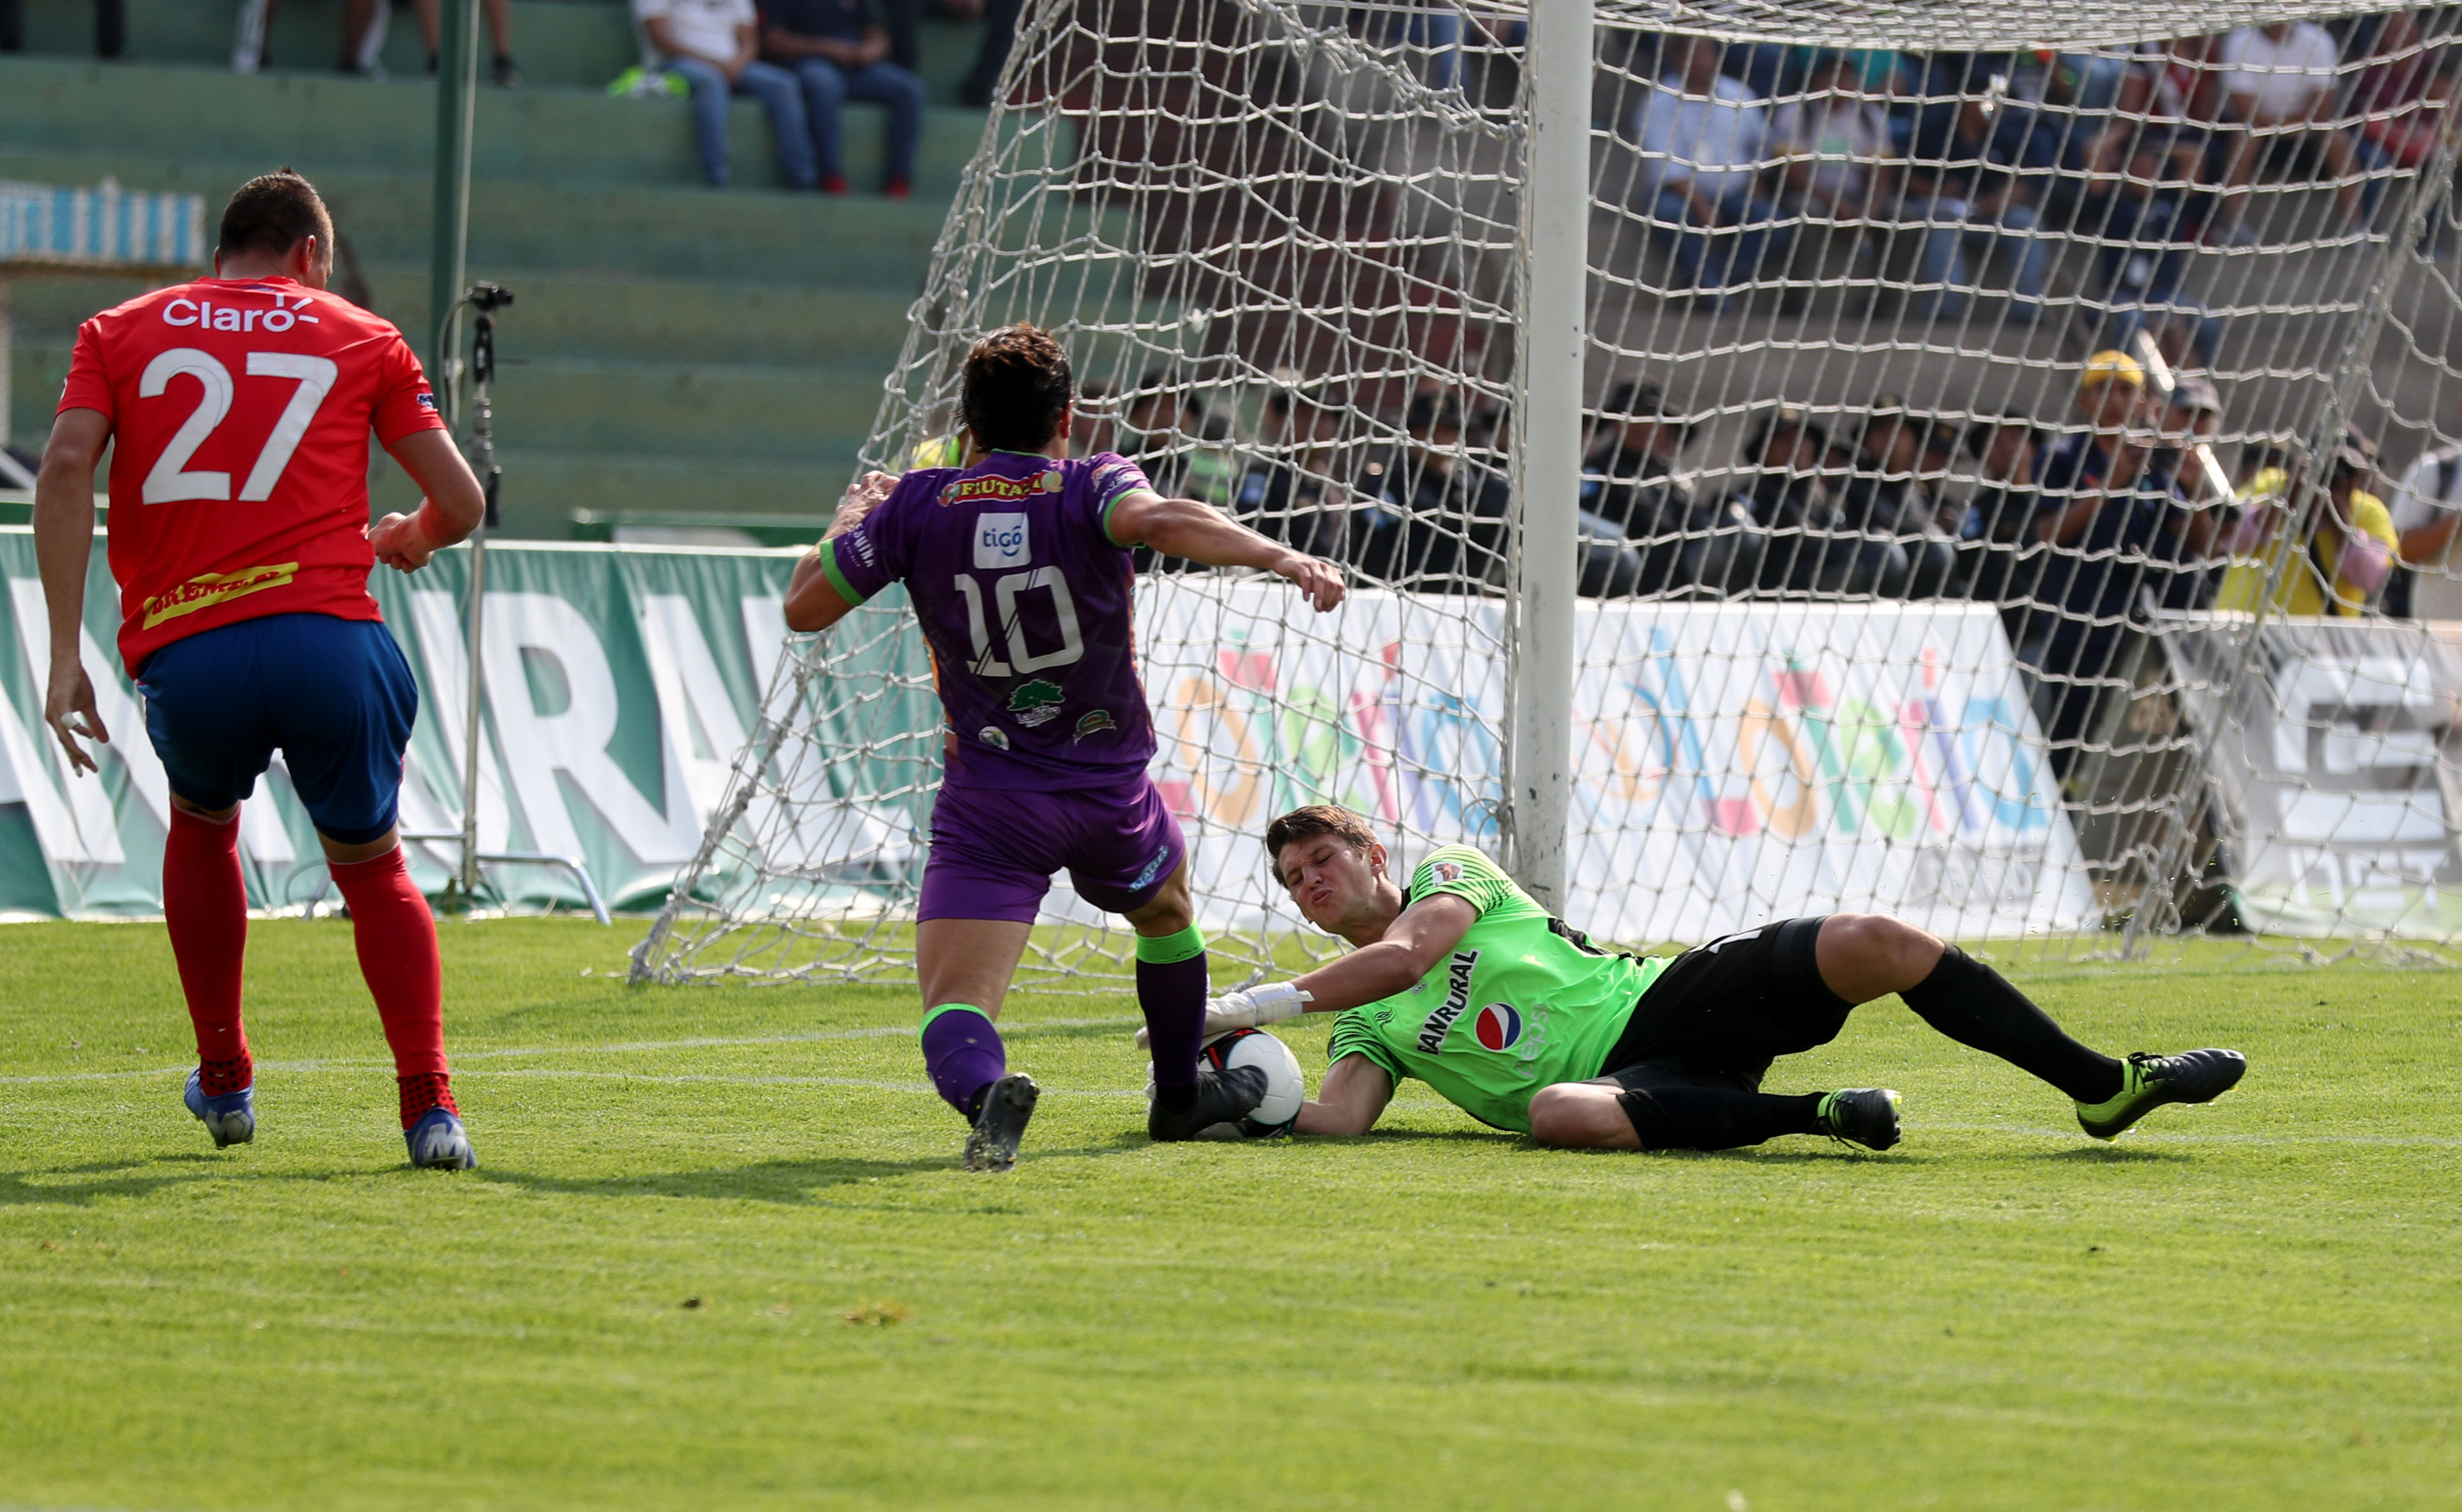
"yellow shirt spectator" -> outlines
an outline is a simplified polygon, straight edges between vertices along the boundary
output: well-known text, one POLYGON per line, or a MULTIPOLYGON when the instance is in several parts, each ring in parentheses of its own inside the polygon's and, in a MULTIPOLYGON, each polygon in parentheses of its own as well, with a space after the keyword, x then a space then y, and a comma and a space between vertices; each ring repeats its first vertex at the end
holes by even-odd
MULTIPOLYGON (((2295 559, 2285 564, 2272 602, 2274 612, 2281 615, 2359 616, 2366 606, 2367 592, 2340 575, 2337 562, 2321 562, 2313 531, 2295 559), (2329 609, 2324 588, 2330 574, 2334 598, 2329 609)), ((2235 549, 2217 593, 2214 608, 2254 613, 2262 594, 2269 553, 2265 541, 2235 549)), ((2393 551, 2400 541, 2388 509, 2377 496, 2355 488, 2350 495, 2350 514, 2355 529, 2393 551)), ((2284 468, 2266 468, 2254 477, 2243 499, 2250 509, 2278 509, 2289 483, 2284 468)))

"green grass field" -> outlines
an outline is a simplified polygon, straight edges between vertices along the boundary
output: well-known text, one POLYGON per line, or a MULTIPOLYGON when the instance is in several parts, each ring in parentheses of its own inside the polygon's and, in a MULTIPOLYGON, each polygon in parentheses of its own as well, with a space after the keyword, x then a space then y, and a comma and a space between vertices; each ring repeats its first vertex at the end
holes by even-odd
MULTIPOLYGON (((551 920, 445 925, 449 1028, 481 1171, 406 1169, 381 1042, 339 922, 258 923, 249 964, 261 1124, 257 1144, 218 1155, 177 1103, 190 1042, 159 926, 19 925, 0 945, 0 1505, 93 1508, 1372 1507, 2331 1509, 2462 1505, 2461 995, 2449 974, 2257 965, 2030 968, 2020 982, 2089 1039, 2117 1049, 2232 1044, 2252 1056, 2248 1081, 2211 1110, 2165 1110, 2112 1148, 2086 1142, 2048 1089, 1936 1037, 1894 1003, 1867 1007, 1826 1052, 1781 1064, 1772 1090, 1887 1083, 1907 1092, 1907 1142, 1878 1157, 1803 1138, 1721 1156, 1568 1156, 1492 1134, 1408 1088, 1381 1132, 1363 1140, 1150 1147, 1127 996, 1035 996, 1011 1004, 1012 1058, 1051 1089, 1014 1176, 957 1171, 961 1128, 922 1086, 903 988, 627 988, 617 974, 637 930, 551 920)), ((1321 1070, 1322 1026, 1285 1036, 1321 1070)))

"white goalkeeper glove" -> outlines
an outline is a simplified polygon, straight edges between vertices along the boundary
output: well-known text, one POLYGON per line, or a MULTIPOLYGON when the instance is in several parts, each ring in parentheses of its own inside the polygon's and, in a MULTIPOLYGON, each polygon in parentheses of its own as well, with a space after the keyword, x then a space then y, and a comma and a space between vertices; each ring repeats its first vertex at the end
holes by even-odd
MULTIPOLYGON (((1257 1028, 1301 1015, 1313 998, 1310 994, 1288 982, 1263 984, 1228 993, 1206 1003, 1201 1040, 1208 1043, 1237 1029, 1257 1028)), ((1149 1032, 1141 1026, 1134 1037, 1140 1049, 1149 1048, 1149 1032)))

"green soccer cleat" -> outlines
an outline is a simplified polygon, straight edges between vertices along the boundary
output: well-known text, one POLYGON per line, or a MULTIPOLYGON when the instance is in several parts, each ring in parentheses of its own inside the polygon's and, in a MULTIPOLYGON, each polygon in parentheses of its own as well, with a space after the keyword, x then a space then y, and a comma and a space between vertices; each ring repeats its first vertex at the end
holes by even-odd
POLYGON ((1898 1110, 1902 1095, 1894 1090, 1884 1089, 1839 1090, 1824 1095, 1815 1112, 1819 1132, 1835 1139, 1883 1152, 1899 1143, 1900 1128, 1898 1110))
POLYGON ((2111 1140, 2149 1112, 2169 1103, 2208 1103, 2235 1087, 2246 1072, 2246 1059, 2239 1051, 2208 1048, 2164 1058, 2143 1052, 2131 1053, 2123 1067, 2123 1089, 2110 1099, 2097 1104, 2077 1103, 2077 1117, 2084 1133, 2097 1139, 2111 1140))

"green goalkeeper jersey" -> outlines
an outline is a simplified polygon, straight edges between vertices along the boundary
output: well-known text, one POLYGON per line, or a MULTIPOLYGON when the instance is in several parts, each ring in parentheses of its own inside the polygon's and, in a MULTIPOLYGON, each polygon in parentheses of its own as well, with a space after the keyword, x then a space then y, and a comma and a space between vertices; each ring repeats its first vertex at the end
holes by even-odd
POLYGON ((1604 951, 1552 917, 1486 856, 1467 846, 1448 846, 1432 853, 1414 874, 1403 907, 1442 893, 1462 896, 1479 915, 1450 955, 1407 991, 1338 1013, 1328 1046, 1330 1059, 1362 1054, 1395 1078, 1420 1078, 1449 1101, 1491 1127, 1527 1133, 1529 1099, 1543 1086, 1594 1078, 1628 1023, 1637 1001, 1667 962, 1604 951))

